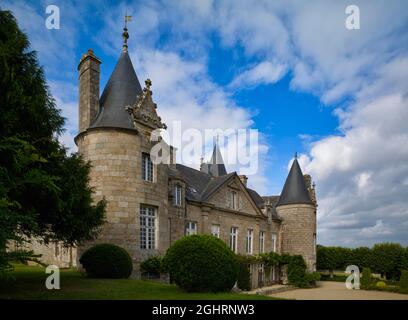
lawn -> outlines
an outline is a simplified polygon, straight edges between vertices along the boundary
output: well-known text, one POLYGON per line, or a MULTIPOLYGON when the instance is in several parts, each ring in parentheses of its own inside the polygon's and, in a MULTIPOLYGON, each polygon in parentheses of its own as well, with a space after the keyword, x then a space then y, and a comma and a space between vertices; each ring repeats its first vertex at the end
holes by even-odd
POLYGON ((28 266, 17 264, 12 274, 15 279, 6 284, 0 284, 0 299, 38 299, 42 300, 53 299, 90 299, 94 300, 99 299, 105 299, 112 300, 116 299, 131 300, 135 299, 146 300, 166 300, 170 299, 183 300, 261 300, 273 299, 265 296, 234 293, 188 293, 183 291, 174 285, 164 284, 152 281, 143 280, 121 279, 92 279, 73 269, 62 269, 60 272, 60 290, 48 290, 45 286, 45 280, 48 275, 42 267, 36 266, 28 266))

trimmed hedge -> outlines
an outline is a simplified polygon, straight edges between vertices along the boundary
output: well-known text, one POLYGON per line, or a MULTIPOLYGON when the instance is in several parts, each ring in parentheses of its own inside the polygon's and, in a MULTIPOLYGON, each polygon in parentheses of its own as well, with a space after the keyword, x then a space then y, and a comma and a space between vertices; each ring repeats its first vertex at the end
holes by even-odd
POLYGON ((400 288, 400 292, 403 293, 408 293, 408 270, 403 270, 401 271, 400 288))
POLYGON ((190 235, 182 238, 174 243, 168 250, 165 257, 165 261, 171 277, 177 285, 189 292, 219 292, 231 290, 237 280, 239 265, 235 254, 227 246, 222 240, 210 235, 190 235))
POLYGON ((329 270, 332 275, 334 270, 343 270, 349 265, 357 265, 361 271, 364 268, 370 268, 375 273, 379 273, 388 280, 392 279, 396 281, 400 280, 401 270, 408 270, 408 247, 403 247, 397 243, 380 243, 374 245, 372 248, 362 247, 352 249, 340 247, 326 247, 319 245, 317 247, 317 266, 318 270, 329 270))
POLYGON ((89 277, 98 278, 128 278, 131 274, 133 270, 133 264, 130 256, 126 250, 118 246, 111 244, 98 244, 85 251, 79 260, 89 277))
POLYGON ((361 280, 361 288, 364 289, 369 289, 371 285, 372 280, 371 277, 371 272, 370 268, 363 268, 363 270, 361 280))

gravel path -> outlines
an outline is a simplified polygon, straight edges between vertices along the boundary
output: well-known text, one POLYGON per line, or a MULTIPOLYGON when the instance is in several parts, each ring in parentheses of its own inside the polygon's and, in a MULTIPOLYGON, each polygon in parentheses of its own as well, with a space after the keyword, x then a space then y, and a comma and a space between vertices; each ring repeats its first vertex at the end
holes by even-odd
POLYGON ((296 289, 280 293, 272 294, 269 296, 289 299, 306 300, 408 300, 408 295, 388 292, 360 290, 350 290, 346 288, 344 282, 320 281, 317 288, 307 289, 296 289))

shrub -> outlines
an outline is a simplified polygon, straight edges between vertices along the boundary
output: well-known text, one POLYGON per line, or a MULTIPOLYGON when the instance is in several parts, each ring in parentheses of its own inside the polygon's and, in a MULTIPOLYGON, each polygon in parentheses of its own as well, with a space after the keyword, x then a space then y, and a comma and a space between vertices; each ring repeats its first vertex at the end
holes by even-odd
POLYGON ((189 292, 212 292, 229 291, 234 285, 237 280, 239 265, 236 256, 226 245, 223 241, 215 237, 208 235, 193 235, 184 237, 173 244, 168 250, 165 257, 165 261, 171 277, 177 285, 189 292))
POLYGON ((310 285, 315 286, 317 281, 318 281, 322 278, 321 277, 320 273, 316 272, 311 272, 313 273, 307 273, 305 274, 306 282, 308 283, 309 287, 310 285))
POLYGON ((155 273, 163 273, 167 272, 166 267, 164 263, 164 259, 163 258, 158 256, 154 256, 147 259, 142 262, 140 267, 142 272, 155 273))
POLYGON ((400 292, 403 293, 408 293, 408 270, 403 270, 401 271, 400 286, 400 292))
POLYGON ((385 282, 381 281, 379 281, 376 283, 376 287, 381 288, 385 288, 387 286, 385 282))
POLYGON ((248 291, 251 289, 250 276, 249 264, 248 259, 244 256, 238 256, 239 269, 238 273, 237 286, 242 290, 248 291))
POLYGON ((131 275, 133 268, 132 260, 126 250, 118 246, 111 244, 98 244, 85 251, 81 257, 80 262, 86 271, 88 276, 96 278, 127 278, 131 275))
POLYGON ((361 288, 364 289, 368 289, 370 287, 371 283, 371 272, 370 268, 363 268, 362 276, 361 281, 361 288))
POLYGON ((295 255, 290 257, 288 265, 288 279, 290 284, 300 287, 308 287, 309 285, 308 281, 306 277, 306 264, 302 256, 298 255, 295 255))

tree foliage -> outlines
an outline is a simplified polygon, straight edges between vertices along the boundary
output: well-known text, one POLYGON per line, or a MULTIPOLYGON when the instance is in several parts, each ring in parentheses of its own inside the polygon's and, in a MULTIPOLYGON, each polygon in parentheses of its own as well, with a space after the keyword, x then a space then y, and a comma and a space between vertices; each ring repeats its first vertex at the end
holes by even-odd
POLYGON ((339 247, 330 247, 318 246, 317 251, 317 268, 320 270, 328 270, 332 273, 335 270, 345 270, 347 265, 357 265, 361 271, 364 268, 369 268, 375 273, 380 273, 388 279, 398 280, 400 278, 401 270, 408 269, 408 248, 403 248, 400 244, 394 243, 381 243, 373 246, 373 248, 361 247, 352 249, 339 247))
POLYGON ((177 285, 189 292, 218 292, 231 290, 237 280, 238 270, 238 264, 237 257, 223 241, 211 235, 192 235, 183 237, 174 243, 167 251, 165 258, 165 263, 167 266, 171 277, 177 285))
POLYGON ((46 241, 61 241, 68 245, 94 238, 97 228, 103 221, 105 204, 103 200, 93 205, 91 201, 92 189, 88 186, 90 165, 84 162, 78 154, 69 154, 57 139, 63 131, 64 119, 57 108, 47 86, 42 68, 38 64, 36 53, 30 50, 28 38, 18 27, 16 20, 9 11, 0 11, 0 271, 6 268, 11 257, 5 250, 10 240, 21 242, 31 237, 46 241))

